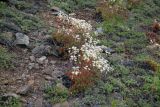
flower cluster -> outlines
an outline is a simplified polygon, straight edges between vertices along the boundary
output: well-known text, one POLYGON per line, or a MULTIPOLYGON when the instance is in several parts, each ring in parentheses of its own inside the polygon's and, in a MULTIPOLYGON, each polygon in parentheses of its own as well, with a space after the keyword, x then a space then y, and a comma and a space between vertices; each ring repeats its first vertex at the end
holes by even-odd
MULTIPOLYGON (((54 34, 54 38, 60 45, 60 51, 65 57, 65 53, 69 57, 72 67, 72 69, 64 74, 69 77, 72 82, 72 86, 70 87, 70 91, 73 92, 79 92, 83 91, 93 85, 94 85, 95 81, 95 80, 99 79, 101 72, 103 72, 107 73, 108 71, 112 70, 112 69, 108 63, 108 62, 109 61, 102 57, 101 52, 104 51, 103 47, 101 46, 97 46, 98 40, 94 39, 91 34, 92 34, 92 26, 84 20, 73 18, 61 12, 58 16, 57 19, 58 31, 54 34), (99 71, 101 71, 100 72, 96 72, 99 71)), ((107 54, 110 52, 106 51, 106 55, 107 54)))
MULTIPOLYGON (((91 35, 92 30, 92 26, 84 20, 80 20, 80 19, 73 18, 63 13, 60 13, 58 16, 59 19, 64 23, 62 27, 64 32, 68 33, 69 31, 73 31, 72 35, 71 36, 77 40, 80 40, 81 42, 78 47, 74 45, 70 48, 69 47, 70 60, 73 64, 74 62, 73 73, 71 74, 79 75, 77 74, 81 73, 79 69, 83 69, 87 70, 87 68, 90 72, 91 68, 93 71, 93 67, 97 69, 102 72, 106 72, 106 73, 112 69, 109 65, 107 60, 102 57, 101 54, 102 50, 100 46, 97 46, 98 40, 93 39, 91 35), (86 65, 79 67, 83 61, 89 61, 92 60, 92 69, 90 66, 86 65), (76 30, 73 29, 78 29, 78 32, 73 32, 76 30), (81 34, 79 34, 79 31, 81 31, 81 34), (68 24, 70 26, 65 26, 68 24), (74 69, 75 67, 77 69, 74 69), (71 30, 68 30, 69 29, 71 30)), ((107 51, 106 53, 108 53, 107 51)))

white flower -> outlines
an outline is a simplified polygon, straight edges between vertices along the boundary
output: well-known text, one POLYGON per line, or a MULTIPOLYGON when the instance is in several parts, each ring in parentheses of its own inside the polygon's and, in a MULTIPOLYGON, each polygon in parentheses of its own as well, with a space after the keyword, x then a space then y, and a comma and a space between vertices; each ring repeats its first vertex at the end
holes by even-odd
MULTIPOLYGON (((102 49, 100 46, 97 46, 98 40, 94 40, 91 35, 92 30, 92 26, 84 20, 80 20, 80 19, 73 18, 63 13, 60 13, 58 17, 65 23, 67 23, 66 22, 74 27, 83 31, 83 34, 81 35, 77 34, 73 35, 70 35, 77 40, 81 40, 81 36, 85 37, 85 42, 81 47, 79 50, 77 47, 73 46, 69 49, 70 59, 70 61, 75 62, 77 62, 79 57, 80 57, 80 52, 82 52, 82 58, 83 56, 84 60, 88 60, 92 59, 93 61, 93 66, 97 68, 98 70, 102 72, 106 72, 106 73, 112 69, 108 63, 108 60, 104 59, 101 55, 102 49)), ((77 75, 81 72, 79 72, 79 67, 73 67, 73 72, 71 73, 77 75)), ((62 30, 64 31, 69 34, 74 31, 71 29, 65 28, 63 25, 62 30)), ((87 66, 85 66, 84 69, 89 70, 91 69, 87 66)), ((107 50, 106 53, 109 53, 107 50)))

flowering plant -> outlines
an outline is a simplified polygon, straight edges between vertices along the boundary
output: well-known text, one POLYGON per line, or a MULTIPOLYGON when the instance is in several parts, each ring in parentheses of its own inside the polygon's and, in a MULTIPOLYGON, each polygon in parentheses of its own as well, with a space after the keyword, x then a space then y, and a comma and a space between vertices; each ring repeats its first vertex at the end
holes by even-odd
MULTIPOLYGON (((67 53, 71 62, 73 66, 71 71, 67 72, 66 75, 72 80, 73 84, 73 85, 71 88, 71 90, 77 89, 82 90, 94 83, 93 78, 99 77, 97 76, 98 72, 97 71, 103 72, 107 72, 106 73, 112 69, 109 65, 107 60, 102 57, 101 54, 102 50, 100 46, 97 46, 98 40, 94 39, 91 34, 92 32, 92 26, 84 20, 82 20, 70 17, 67 15, 63 13, 60 13, 58 16, 58 28, 57 32, 63 34, 58 36, 60 36, 60 37, 56 39, 58 41, 64 45, 65 51, 68 50, 67 53), (62 38, 59 40, 57 39, 62 38), (67 41, 67 42, 64 41, 68 40, 67 41)), ((107 50, 106 53, 108 53, 107 50)))

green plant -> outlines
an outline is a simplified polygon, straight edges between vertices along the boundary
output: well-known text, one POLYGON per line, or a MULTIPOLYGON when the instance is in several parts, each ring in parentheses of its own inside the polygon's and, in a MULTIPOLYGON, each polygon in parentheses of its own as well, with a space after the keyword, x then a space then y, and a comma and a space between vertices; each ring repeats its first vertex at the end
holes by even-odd
POLYGON ((123 75, 128 75, 130 73, 130 69, 122 65, 116 65, 114 68, 116 72, 121 73, 123 75))
POLYGON ((0 107, 21 107, 22 106, 20 100, 20 99, 12 97, 10 97, 0 96, 0 107))
POLYGON ((107 82, 104 86, 104 89, 106 93, 111 93, 113 90, 113 85, 108 83, 107 82))
POLYGON ((40 19, 36 17, 22 12, 15 8, 11 8, 13 7, 7 5, 6 3, 2 2, 0 2, 1 7, 0 8, 0 18, 3 23, 1 23, 1 26, 2 28, 6 26, 2 24, 5 23, 7 23, 7 19, 8 20, 13 23, 19 27, 20 27, 23 32, 28 32, 35 29, 40 28, 43 24, 43 23, 40 19))
POLYGON ((66 1, 60 0, 51 0, 50 4, 52 5, 50 6, 54 5, 59 7, 64 10, 68 12, 73 12, 73 11, 78 9, 82 9, 86 7, 94 7, 96 4, 96 0, 64 0, 66 1))
POLYGON ((7 68, 11 67, 12 65, 11 61, 13 56, 12 54, 11 56, 10 52, 9 54, 5 48, 0 47, 0 69, 7 68))
POLYGON ((137 54, 133 59, 136 61, 148 61, 146 60, 150 59, 150 55, 149 55, 146 53, 139 53, 141 54, 137 54))
POLYGON ((45 89, 46 97, 50 102, 54 104, 57 103, 61 103, 67 100, 69 94, 68 89, 56 86, 52 87, 48 87, 45 89))
POLYGON ((87 95, 82 99, 81 104, 82 106, 86 106, 87 105, 93 107, 91 106, 98 105, 105 105, 106 103, 106 97, 103 95, 87 95))
POLYGON ((109 1, 102 1, 104 2, 99 1, 97 6, 96 9, 97 13, 101 13, 104 20, 112 19, 117 17, 126 18, 128 14, 127 11, 128 10, 123 7, 125 6, 122 6, 118 3, 112 3, 109 1))

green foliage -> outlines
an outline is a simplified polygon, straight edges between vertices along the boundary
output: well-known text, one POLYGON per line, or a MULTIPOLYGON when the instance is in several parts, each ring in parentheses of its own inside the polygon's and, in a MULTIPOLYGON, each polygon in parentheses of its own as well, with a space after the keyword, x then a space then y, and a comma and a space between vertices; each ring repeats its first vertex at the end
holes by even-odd
POLYGON ((89 95, 85 96, 82 100, 81 105, 86 106, 84 105, 88 105, 92 107, 92 106, 97 105, 102 105, 106 104, 106 100, 105 102, 106 99, 104 95, 95 95, 97 96, 92 95, 89 95))
POLYGON ((61 103, 67 100, 69 93, 67 89, 66 88, 62 88, 57 86, 53 87, 47 87, 45 91, 46 95, 46 97, 50 102, 54 104, 57 103, 61 103))
POLYGON ((12 66, 11 61, 13 56, 9 53, 7 51, 5 48, 0 47, 0 69, 7 68, 8 68, 12 66))
POLYGON ((99 45, 103 45, 108 47, 112 46, 114 41, 110 40, 103 39, 101 40, 100 41, 99 45))
POLYGON ((96 4, 96 0, 64 0, 66 1, 62 0, 51 0, 51 5, 54 5, 59 7, 64 10, 68 12, 72 12, 77 9, 82 9, 86 7, 94 7, 96 4))
POLYGON ((139 53, 141 54, 137 54, 134 58, 135 61, 145 61, 149 59, 150 59, 150 55, 149 55, 146 53, 139 53))
POLYGON ((19 99, 12 97, 8 97, 0 96, 0 107, 22 107, 20 100, 21 99, 19 99))
MULTIPOLYGON (((9 20, 10 23, 13 23, 19 26, 23 32, 28 32, 32 30, 37 29, 41 27, 43 23, 39 20, 39 18, 32 16, 22 12, 23 11, 20 11, 15 8, 10 7, 5 4, 6 3, 0 2, 0 5, 2 5, 0 8, 0 18, 2 22, 7 22, 7 24, 9 20)), ((3 25, 0 26, 3 27, 3 25)))
POLYGON ((116 65, 114 68, 115 71, 121 73, 123 75, 128 75, 130 72, 130 70, 126 67, 122 65, 116 65))
POLYGON ((124 22, 124 20, 120 17, 114 17, 114 18, 107 20, 105 20, 102 24, 102 26, 105 32, 108 33, 116 33, 117 31, 118 30, 125 29, 124 22))
POLYGON ((111 93, 113 90, 113 85, 111 84, 106 83, 104 86, 104 89, 106 93, 111 93))

